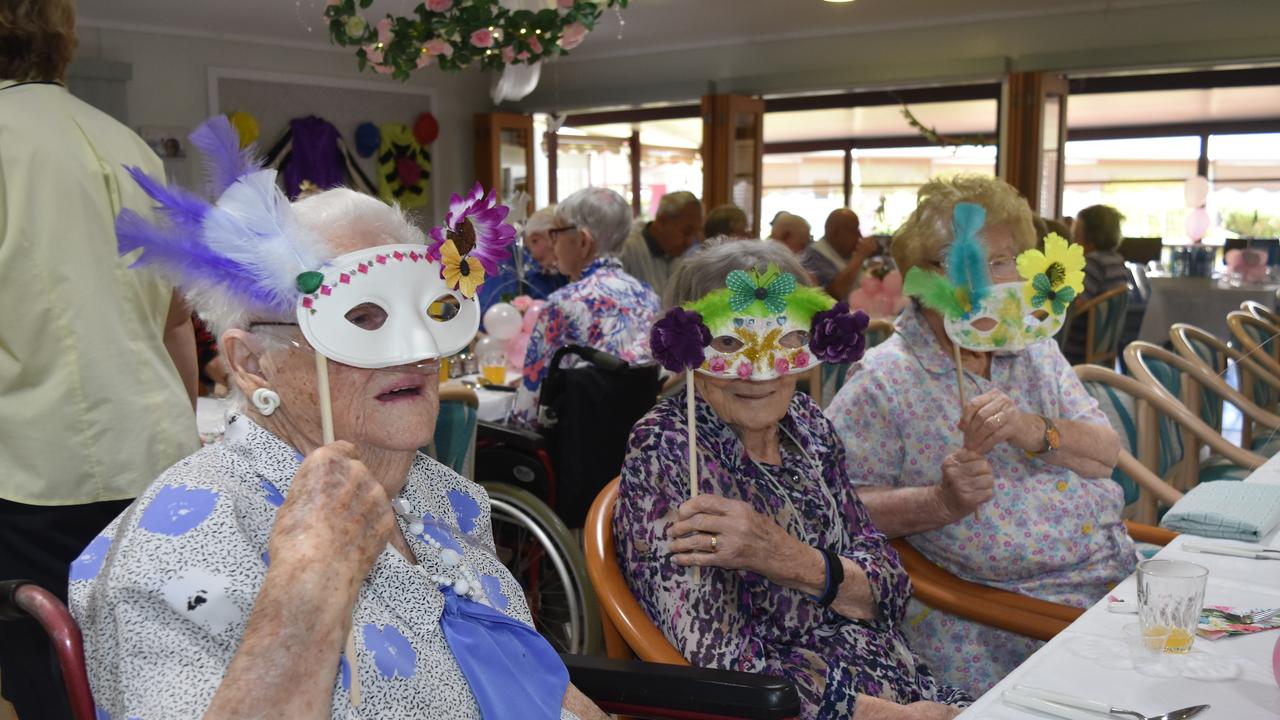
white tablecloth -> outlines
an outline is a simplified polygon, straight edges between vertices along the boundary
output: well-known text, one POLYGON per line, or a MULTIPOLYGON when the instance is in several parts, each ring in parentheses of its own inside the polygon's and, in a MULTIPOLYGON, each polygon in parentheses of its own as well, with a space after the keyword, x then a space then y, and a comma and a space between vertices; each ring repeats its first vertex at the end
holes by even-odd
MULTIPOLYGON (((1129 662, 1122 629, 1125 624, 1137 622, 1137 615, 1109 613, 1105 597, 1049 642, 960 716, 968 720, 983 718, 1008 720, 1047 717, 1001 703, 1001 692, 1020 683, 1088 698, 1152 715, 1198 704, 1212 705, 1195 720, 1247 720, 1280 718, 1280 690, 1272 671, 1272 652, 1280 638, 1280 629, 1211 641, 1196 637, 1191 653, 1182 658, 1168 658, 1181 672, 1176 678, 1156 678, 1134 672, 1129 662)), ((1280 608, 1280 561, 1247 559, 1180 551, 1185 534, 1160 551, 1156 557, 1194 562, 1210 569, 1204 604, 1280 608)), ((1280 454, 1247 477, 1246 481, 1280 485, 1280 454)), ((1113 590, 1114 595, 1136 603, 1136 580, 1132 575, 1113 590)), ((1273 531, 1259 544, 1280 550, 1280 529, 1273 531)))
POLYGON ((1202 328, 1225 340, 1230 337, 1225 318, 1229 312, 1240 309, 1241 302, 1254 300, 1268 307, 1275 307, 1277 286, 1253 286, 1235 287, 1206 278, 1149 277, 1151 292, 1137 339, 1161 345, 1169 341, 1169 327, 1176 322, 1189 323, 1202 328))
MULTIPOLYGON (((483 387, 474 387, 478 400, 477 416, 479 420, 489 422, 501 422, 505 420, 513 407, 516 393, 498 390, 490 390, 483 387)), ((456 379, 460 381, 466 380, 471 383, 480 383, 483 379, 478 375, 467 375, 456 379)), ((508 384, 519 378, 520 374, 507 370, 506 380, 508 384)))

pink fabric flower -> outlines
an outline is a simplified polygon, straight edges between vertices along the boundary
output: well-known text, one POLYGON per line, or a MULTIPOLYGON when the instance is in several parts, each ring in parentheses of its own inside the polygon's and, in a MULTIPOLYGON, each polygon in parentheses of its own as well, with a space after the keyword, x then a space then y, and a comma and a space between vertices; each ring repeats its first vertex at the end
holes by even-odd
POLYGON ((541 54, 543 51, 543 47, 537 36, 529 38, 529 45, 531 50, 533 54, 541 54))
POLYGON ((798 369, 809 366, 810 358, 807 352, 803 350, 798 351, 792 361, 794 366, 798 369))
POLYGON ((565 9, 571 8, 574 6, 575 0, 557 0, 557 4, 558 8, 565 9))
POLYGON ((723 374, 726 369, 726 363, 723 357, 715 356, 707 361, 708 369, 712 372, 718 374, 723 374))
POLYGON ((502 59, 505 64, 510 64, 514 61, 515 57, 514 49, 510 46, 502 47, 501 54, 502 59))
POLYGON ((426 5, 430 11, 439 13, 448 11, 453 5, 453 0, 427 0, 426 5))
POLYGON ((419 56, 415 63, 416 67, 420 69, 429 65, 432 61, 432 57, 429 53, 420 53, 419 56))
POLYGON ((582 23, 575 22, 566 26, 562 32, 560 40, 560 47, 567 51, 577 47, 582 43, 589 31, 582 23))
POLYGON ((392 38, 391 31, 392 22, 390 18, 385 18, 377 23, 376 27, 378 42, 385 44, 383 45, 390 43, 392 38))
POLYGON ((775 358, 774 369, 780 375, 785 375, 790 369, 790 362, 784 357, 775 358))
POLYGON ((382 63, 384 58, 384 51, 376 49, 377 45, 365 45, 364 48, 367 60, 372 64, 376 65, 382 63))
POLYGON ((453 47, 443 39, 436 38, 428 41, 424 46, 431 56, 443 55, 446 57, 451 57, 454 51, 453 47))
POLYGON ((491 48, 494 42, 493 33, 487 28, 482 28, 473 32, 470 36, 470 43, 474 46, 480 48, 491 48))
POLYGON ((751 377, 753 370, 752 364, 744 360, 739 363, 736 369, 737 375, 742 379, 747 379, 751 377))

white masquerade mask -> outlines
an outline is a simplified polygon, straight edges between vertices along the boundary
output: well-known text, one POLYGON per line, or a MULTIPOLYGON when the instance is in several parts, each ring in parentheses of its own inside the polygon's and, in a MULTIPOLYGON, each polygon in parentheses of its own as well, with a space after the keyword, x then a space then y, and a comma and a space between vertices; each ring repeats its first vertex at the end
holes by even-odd
POLYGON ((427 258, 425 245, 402 244, 381 246, 345 254, 325 264, 314 278, 318 283, 314 290, 301 296, 297 306, 297 318, 303 334, 315 350, 331 360, 362 368, 383 368, 452 355, 466 347, 477 333, 480 317, 478 303, 449 288, 441 277, 441 265, 427 258))
POLYGON ((973 351, 991 351, 1018 352, 1034 342, 1051 337, 1061 328, 1065 320, 1065 305, 1062 313, 1054 313, 1051 303, 1041 303, 1039 307, 1033 305, 1023 281, 992 285, 983 300, 967 314, 960 317, 944 316, 945 329, 949 338, 961 347, 973 351))
POLYGON ((704 350, 705 363, 697 370, 702 373, 718 377, 761 381, 806 371, 818 363, 809 350, 809 325, 794 322, 785 311, 776 315, 761 317, 748 315, 733 317, 717 327, 711 327, 712 341, 704 350))

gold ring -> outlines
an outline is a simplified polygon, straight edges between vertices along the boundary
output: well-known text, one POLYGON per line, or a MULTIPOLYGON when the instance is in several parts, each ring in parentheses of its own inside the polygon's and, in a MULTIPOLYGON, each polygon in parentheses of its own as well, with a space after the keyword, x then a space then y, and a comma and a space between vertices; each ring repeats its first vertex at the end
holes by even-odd
POLYGON ((715 534, 710 534, 710 552, 714 554, 717 550, 718 540, 718 536, 715 534))
POLYGON ((1003 427, 1003 413, 1001 412, 994 416, 998 427, 1003 427))

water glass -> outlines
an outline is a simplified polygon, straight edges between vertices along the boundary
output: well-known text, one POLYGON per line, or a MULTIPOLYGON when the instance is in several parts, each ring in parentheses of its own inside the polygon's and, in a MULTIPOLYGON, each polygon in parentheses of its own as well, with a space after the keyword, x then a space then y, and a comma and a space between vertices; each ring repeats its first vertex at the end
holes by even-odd
POLYGON ((1186 654, 1191 649, 1202 607, 1208 573, 1207 568, 1193 563, 1170 560, 1152 559, 1138 563, 1138 599, 1140 623, 1144 632, 1169 633, 1163 650, 1167 654, 1186 654))
POLYGON ((1171 633, 1167 627, 1158 627, 1145 631, 1140 623, 1131 623, 1124 626, 1123 630, 1131 661, 1135 670, 1144 674, 1158 674, 1162 667, 1163 655, 1171 633))

